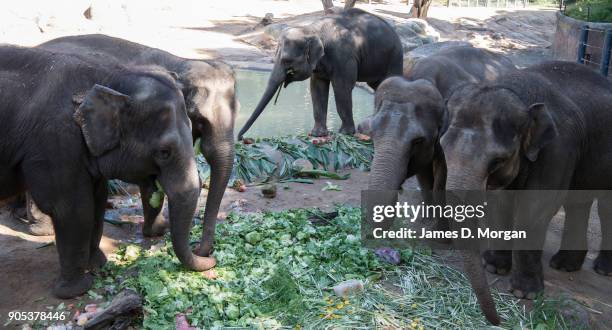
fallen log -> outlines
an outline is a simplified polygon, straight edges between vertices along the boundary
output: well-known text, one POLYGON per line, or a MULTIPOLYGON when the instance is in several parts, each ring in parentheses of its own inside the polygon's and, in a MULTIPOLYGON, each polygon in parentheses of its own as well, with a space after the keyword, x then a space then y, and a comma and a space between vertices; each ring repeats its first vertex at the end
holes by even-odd
POLYGON ((142 312, 142 298, 135 292, 131 290, 124 290, 115 296, 107 308, 95 312, 83 326, 84 330, 104 329, 108 328, 118 330, 127 328, 131 322, 131 320, 139 316, 142 312))

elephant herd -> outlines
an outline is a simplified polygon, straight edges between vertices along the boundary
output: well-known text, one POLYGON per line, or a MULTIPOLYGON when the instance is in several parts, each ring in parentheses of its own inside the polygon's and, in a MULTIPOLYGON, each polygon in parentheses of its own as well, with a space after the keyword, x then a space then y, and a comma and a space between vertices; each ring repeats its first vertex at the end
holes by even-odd
MULTIPOLYGON (((99 247, 109 179, 118 179, 139 185, 143 201, 148 201, 158 181, 168 198, 169 222, 161 214, 161 210, 143 202, 145 236, 160 235, 168 225, 175 253, 184 267, 201 272, 215 266, 212 254, 217 213, 232 170, 234 151, 234 121, 239 107, 235 92, 236 83, 232 69, 223 62, 185 59, 160 50, 104 35, 83 35, 55 39, 32 48, 0 45, 0 200, 28 191, 38 208, 52 218, 61 271, 52 293, 63 299, 84 294, 92 285, 92 272, 107 261, 99 247), (198 138, 211 170, 210 190, 206 204, 201 245, 195 252, 189 248, 189 234, 201 187, 194 156, 193 141, 198 138)), ((419 61, 404 73, 402 43, 388 22, 356 8, 324 17, 310 26, 285 29, 280 39, 275 62, 266 90, 255 110, 238 135, 240 140, 277 92, 292 82, 309 78, 315 121, 312 136, 328 135, 326 124, 329 84, 333 89, 342 125, 340 133, 354 134, 351 93, 357 81, 365 82, 375 90, 374 113, 360 124, 357 130, 372 137, 375 150, 368 190, 399 190, 405 180, 415 175, 423 191, 446 190, 612 190, 612 83, 584 66, 567 62, 547 62, 519 70, 505 56, 469 46, 450 47, 419 61)), ((531 298, 543 289, 541 250, 523 251, 487 251, 483 256, 488 270, 502 274, 513 268, 511 279, 513 293, 520 298, 531 298)), ((562 205, 568 214, 578 214, 566 228, 584 228, 573 234, 586 236, 586 226, 592 202, 574 206, 558 195, 553 203, 536 211, 536 219, 509 213, 508 220, 545 227, 562 205)), ((499 321, 478 252, 465 253, 465 269, 486 318, 496 325, 499 321)), ((598 273, 612 276, 612 205, 600 197, 598 210, 601 218, 602 247, 594 266, 598 273)), ((578 270, 587 251, 560 250, 550 263, 557 269, 578 270)))

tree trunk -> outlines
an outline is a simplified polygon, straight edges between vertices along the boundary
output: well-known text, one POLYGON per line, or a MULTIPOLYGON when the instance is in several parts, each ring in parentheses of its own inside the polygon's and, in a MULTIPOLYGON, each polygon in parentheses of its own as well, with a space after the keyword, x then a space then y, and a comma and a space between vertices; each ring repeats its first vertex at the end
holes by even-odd
POLYGON ((345 4, 344 9, 347 10, 345 9, 353 8, 354 7, 357 0, 345 0, 345 4))
POLYGON ((433 0, 414 0, 413 5, 409 13, 411 17, 416 18, 425 18, 427 17, 428 9, 432 1, 433 0))
POLYGON ((332 0, 321 0, 323 5, 323 7, 326 13, 332 13, 333 4, 332 0))

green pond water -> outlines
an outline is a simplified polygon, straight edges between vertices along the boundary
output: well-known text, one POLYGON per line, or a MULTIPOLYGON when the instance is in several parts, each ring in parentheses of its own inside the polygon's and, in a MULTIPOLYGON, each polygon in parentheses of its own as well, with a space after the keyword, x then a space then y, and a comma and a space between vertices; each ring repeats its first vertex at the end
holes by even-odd
MULTIPOLYGON (((280 136, 309 133, 314 124, 312 105, 308 80, 292 83, 282 90, 275 106, 272 99, 262 114, 245 135, 249 137, 263 137, 280 136)), ((236 122, 235 131, 236 135, 252 113, 265 90, 270 72, 250 70, 236 70, 237 82, 237 94, 241 107, 236 122)), ((356 125, 373 111, 373 95, 364 89, 356 87, 353 91, 353 117, 356 125)), ((337 113, 333 92, 330 85, 330 94, 327 121, 327 128, 336 133, 341 125, 341 121, 337 113)))

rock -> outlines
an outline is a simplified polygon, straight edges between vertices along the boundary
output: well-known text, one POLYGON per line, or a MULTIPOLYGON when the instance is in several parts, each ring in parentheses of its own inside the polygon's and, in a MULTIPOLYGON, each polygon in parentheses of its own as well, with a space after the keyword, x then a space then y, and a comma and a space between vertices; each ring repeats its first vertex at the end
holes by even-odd
POLYGON ((461 41, 445 41, 443 42, 437 42, 424 45, 416 48, 405 54, 404 59, 404 74, 406 74, 419 59, 428 57, 438 52, 443 49, 460 46, 471 46, 471 44, 467 42, 461 41))
POLYGON ((301 158, 300 159, 296 159, 292 164, 292 168, 297 171, 302 170, 311 170, 314 168, 312 163, 309 160, 301 158))
POLYGON ((92 313, 96 311, 97 311, 97 304, 89 304, 85 306, 84 310, 88 313, 92 313))
POLYGON ((403 22, 394 24, 397 33, 402 43, 405 53, 420 46, 438 41, 440 37, 440 34, 424 20, 414 18, 403 22))
POLYGON ((267 184, 262 186, 261 190, 264 197, 269 198, 275 198, 276 196, 277 189, 276 184, 272 183, 271 184, 267 184))
POLYGON ((278 175, 279 173, 280 167, 284 160, 284 156, 283 156, 282 152, 277 149, 266 143, 261 143, 257 145, 260 149, 268 158, 271 161, 277 166, 276 170, 274 171, 274 175, 278 175))
POLYGON ((287 24, 283 23, 276 23, 267 25, 263 32, 274 39, 278 39, 284 30, 289 27, 287 24))
POLYGON ((498 32, 494 32, 496 33, 493 33, 489 36, 494 40, 499 40, 503 38, 503 34, 498 32))
POLYGON ((261 21, 260 24, 264 26, 268 26, 268 25, 272 24, 273 20, 273 16, 274 17, 272 13, 266 13, 264 17, 261 21))
POLYGON ((377 256, 382 260, 390 264, 397 265, 400 263, 401 259, 400 252, 394 249, 385 247, 381 247, 381 248, 376 249, 374 253, 377 256))
POLYGON ((342 297, 355 293, 357 293, 364 290, 364 285, 362 281, 360 280, 348 280, 343 282, 339 283, 333 287, 333 290, 336 295, 342 297))

